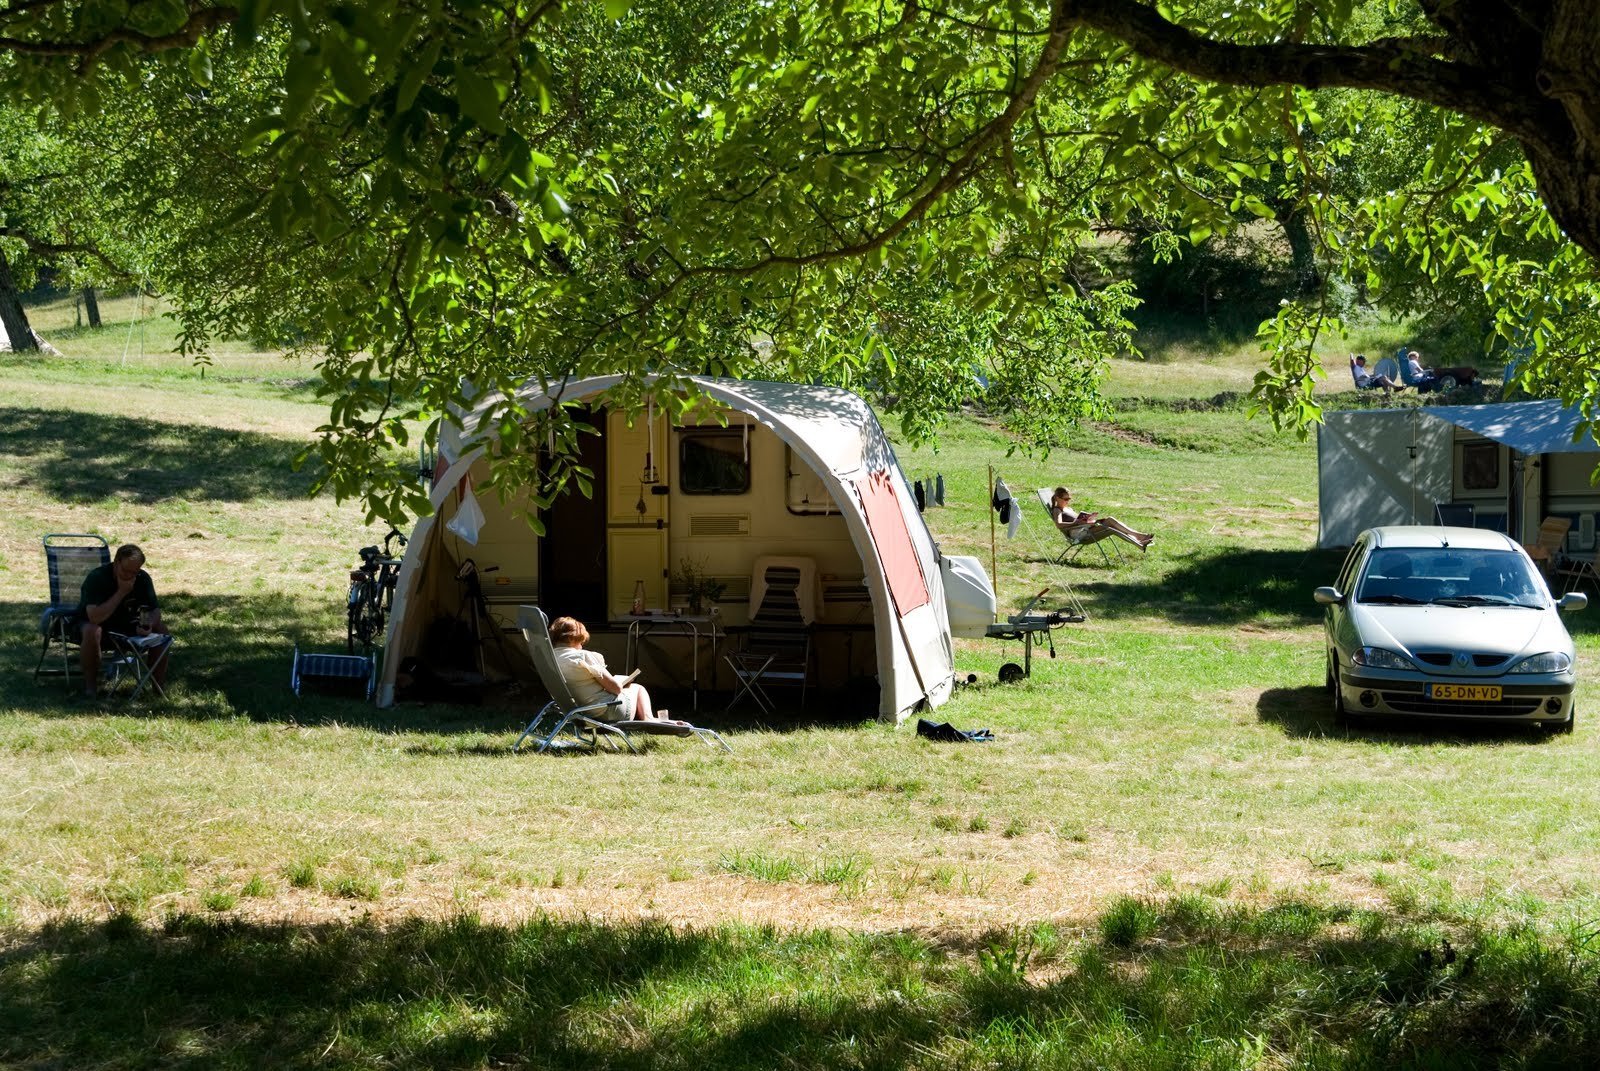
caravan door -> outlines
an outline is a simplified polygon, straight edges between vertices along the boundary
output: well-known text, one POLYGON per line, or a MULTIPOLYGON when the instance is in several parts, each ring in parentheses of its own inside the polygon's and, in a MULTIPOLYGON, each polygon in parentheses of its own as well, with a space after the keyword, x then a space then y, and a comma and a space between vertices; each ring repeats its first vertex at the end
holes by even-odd
MULTIPOLYGON (((605 499, 606 443, 601 434, 578 435, 578 462, 598 475, 593 498, 585 496, 573 483, 541 515, 546 531, 540 542, 539 569, 539 602, 550 618, 573 616, 584 621, 596 621, 606 616, 606 545, 607 511, 605 499)), ((584 423, 595 424, 598 416, 581 411, 574 416, 584 423)))
POLYGON ((608 583, 607 606, 610 618, 625 617, 631 610, 637 585, 643 584, 645 607, 665 610, 668 606, 669 567, 667 529, 671 462, 666 449, 668 419, 658 412, 652 422, 643 414, 636 415, 631 423, 625 414, 613 411, 607 414, 607 539, 608 583))

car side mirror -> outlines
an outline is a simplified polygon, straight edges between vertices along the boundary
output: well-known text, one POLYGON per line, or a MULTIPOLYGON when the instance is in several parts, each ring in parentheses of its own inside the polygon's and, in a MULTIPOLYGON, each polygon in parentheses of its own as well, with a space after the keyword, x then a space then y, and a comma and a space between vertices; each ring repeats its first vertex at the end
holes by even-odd
POLYGON ((1559 611, 1566 612, 1571 612, 1585 609, 1588 604, 1588 598, 1586 594, 1581 592, 1569 592, 1561 597, 1557 605, 1559 611))
POLYGON ((1339 605, 1345 601, 1345 596, 1337 588, 1330 586, 1318 586, 1313 593, 1313 597, 1317 603, 1324 605, 1339 605))

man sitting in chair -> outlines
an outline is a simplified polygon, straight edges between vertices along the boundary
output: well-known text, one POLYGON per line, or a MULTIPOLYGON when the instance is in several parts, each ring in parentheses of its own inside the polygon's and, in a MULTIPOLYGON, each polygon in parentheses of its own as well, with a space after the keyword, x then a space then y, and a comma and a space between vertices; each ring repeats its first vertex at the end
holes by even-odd
POLYGON ((1353 379, 1358 390, 1381 389, 1388 393, 1394 390, 1403 390, 1404 386, 1396 383, 1386 375, 1372 373, 1367 368, 1367 359, 1364 355, 1356 354, 1351 357, 1350 369, 1353 379))
MULTIPOLYGON (((117 548, 112 561, 91 571, 83 582, 74 624, 80 635, 80 657, 85 697, 96 696, 100 676, 103 633, 115 633, 128 636, 169 635, 161 619, 155 590, 149 574, 144 571, 145 555, 137 545, 128 544, 117 548)), ((168 665, 168 650, 163 649, 151 667, 151 676, 159 687, 164 688, 168 665)))
POLYGON ((1405 354, 1405 378, 1421 392, 1447 389, 1456 386, 1470 386, 1476 383, 1478 371, 1470 366, 1455 366, 1426 368, 1421 363, 1421 354, 1413 349, 1405 354))
POLYGON ((1050 506, 1052 516, 1058 526, 1064 530, 1075 528, 1082 525, 1098 525, 1108 530, 1122 539, 1145 550, 1153 540, 1154 534, 1139 532, 1113 518, 1089 512, 1079 512, 1071 507, 1072 497, 1069 490, 1063 486, 1058 486, 1053 493, 1050 506))

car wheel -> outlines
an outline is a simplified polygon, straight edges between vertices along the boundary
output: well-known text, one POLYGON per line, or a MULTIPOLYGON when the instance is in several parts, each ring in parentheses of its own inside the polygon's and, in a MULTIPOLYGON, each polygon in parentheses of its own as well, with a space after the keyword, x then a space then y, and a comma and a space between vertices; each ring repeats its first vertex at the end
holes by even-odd
POLYGON ((1328 687, 1332 700, 1332 715, 1336 724, 1342 726, 1349 726, 1351 722, 1350 715, 1344 703, 1342 692, 1338 685, 1336 671, 1331 655, 1328 670, 1328 687))
POLYGON ((1458 385, 1455 377, 1450 375, 1444 375, 1438 381, 1438 390, 1445 391, 1453 390, 1458 385))

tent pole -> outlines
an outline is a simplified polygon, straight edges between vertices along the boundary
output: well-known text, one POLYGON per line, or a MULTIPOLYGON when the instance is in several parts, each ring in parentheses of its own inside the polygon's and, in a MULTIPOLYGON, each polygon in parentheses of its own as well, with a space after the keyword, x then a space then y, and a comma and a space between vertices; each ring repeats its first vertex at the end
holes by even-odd
POLYGON ((995 510, 993 505, 995 490, 995 475, 993 465, 988 465, 988 497, 989 507, 988 511, 991 523, 991 576, 996 594, 996 607, 1000 605, 999 601, 996 540, 996 527, 995 510))
POLYGON ((1410 519, 1409 523, 1413 526, 1417 524, 1417 505, 1416 498, 1418 445, 1417 440, 1417 434, 1420 411, 1413 409, 1410 420, 1411 443, 1408 451, 1411 469, 1408 482, 1410 489, 1410 519))
POLYGON ((1509 482, 1507 496, 1507 533, 1514 541, 1522 542, 1523 522, 1522 518, 1526 473, 1525 456, 1513 449, 1508 449, 1512 462, 1512 477, 1509 482))

